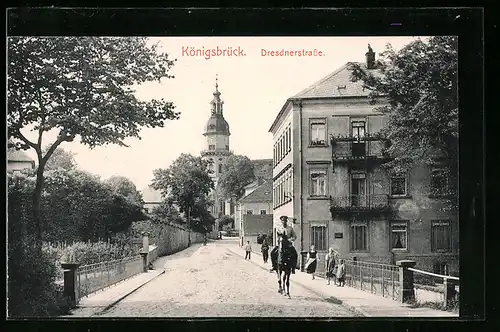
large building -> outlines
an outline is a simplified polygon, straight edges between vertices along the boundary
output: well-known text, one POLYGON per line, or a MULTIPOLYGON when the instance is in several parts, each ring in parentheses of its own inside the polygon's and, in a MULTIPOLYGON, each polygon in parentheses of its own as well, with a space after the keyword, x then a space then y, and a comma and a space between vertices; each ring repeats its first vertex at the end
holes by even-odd
MULTIPOLYGON (((313 243, 322 258, 330 246, 338 250, 342 257, 377 262, 390 263, 402 259, 415 259, 418 267, 439 273, 458 273, 458 227, 457 212, 442 212, 443 200, 439 194, 447 184, 438 165, 415 165, 408 174, 396 175, 388 173, 381 165, 386 159, 381 150, 385 143, 379 134, 387 118, 375 109, 378 105, 370 105, 368 96, 369 91, 364 89, 361 81, 351 82, 350 62, 326 77, 286 101, 270 128, 274 144, 273 197, 273 229, 277 226, 281 215, 293 216, 297 221, 294 227, 298 236, 295 247, 299 251, 306 251, 313 243)), ((378 75, 375 53, 370 48, 365 62, 360 65, 378 75)))

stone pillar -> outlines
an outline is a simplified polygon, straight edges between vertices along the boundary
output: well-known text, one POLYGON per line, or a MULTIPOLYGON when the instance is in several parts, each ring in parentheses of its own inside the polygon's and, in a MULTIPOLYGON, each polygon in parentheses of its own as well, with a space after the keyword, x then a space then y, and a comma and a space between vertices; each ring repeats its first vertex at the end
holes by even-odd
POLYGON ((308 252, 306 251, 301 251, 300 253, 301 257, 300 262, 301 260, 300 268, 301 272, 304 272, 305 270, 305 266, 308 252))
POLYGON ((454 299, 455 299, 456 292, 455 288, 456 284, 457 284, 455 280, 447 279, 445 278, 443 283, 444 287, 444 298, 445 302, 444 303, 445 307, 449 307, 454 299))
POLYGON ((80 264, 72 263, 62 263, 61 266, 64 270, 64 286, 63 295, 69 298, 70 302, 70 308, 75 308, 78 303, 79 299, 78 285, 77 276, 77 271, 80 264))
POLYGON ((415 299, 414 282, 413 275, 413 271, 407 269, 412 268, 416 265, 416 262, 411 260, 400 260, 395 263, 399 268, 399 301, 402 303, 406 303, 411 301, 415 299))
MULTIPOLYGON (((148 232, 144 232, 142 233, 143 237, 143 245, 142 252, 147 253, 149 253, 149 236, 150 234, 148 232)), ((150 264, 149 263, 149 255, 147 255, 146 259, 146 265, 150 264)))
POLYGON ((140 253, 142 257, 143 263, 143 272, 148 272, 148 261, 147 263, 148 257, 148 252, 144 252, 144 251, 140 253))

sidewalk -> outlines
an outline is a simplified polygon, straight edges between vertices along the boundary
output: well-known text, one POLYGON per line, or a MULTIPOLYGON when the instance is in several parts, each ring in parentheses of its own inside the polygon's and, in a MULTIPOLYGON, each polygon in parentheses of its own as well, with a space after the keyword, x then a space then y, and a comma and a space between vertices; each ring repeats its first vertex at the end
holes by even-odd
POLYGON ((168 266, 168 261, 194 254, 201 246, 201 244, 193 244, 192 246, 171 255, 160 257, 153 262, 154 269, 150 270, 146 273, 141 273, 120 282, 102 290, 94 293, 87 297, 80 299, 77 309, 73 309, 69 315, 62 316, 63 318, 86 317, 95 316, 113 306, 127 296, 133 293, 140 288, 157 277, 165 272, 165 267, 168 266))
MULTIPOLYGON (((443 317, 458 318, 459 314, 427 308, 412 308, 399 302, 350 287, 338 287, 332 284, 328 286, 322 277, 316 276, 316 280, 311 280, 311 276, 296 269, 296 273, 291 276, 291 282, 299 285, 320 296, 336 301, 357 314, 367 317, 443 317)), ((268 271, 271 267, 270 262, 264 265, 261 253, 253 251, 252 263, 253 263, 268 271)), ((244 250, 237 244, 226 246, 230 251, 244 258, 244 250)))

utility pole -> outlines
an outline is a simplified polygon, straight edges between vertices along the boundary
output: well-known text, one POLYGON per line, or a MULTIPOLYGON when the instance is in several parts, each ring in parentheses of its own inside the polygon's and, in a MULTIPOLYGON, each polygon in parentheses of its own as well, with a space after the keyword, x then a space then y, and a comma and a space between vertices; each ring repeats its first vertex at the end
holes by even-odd
POLYGON ((188 214, 187 218, 188 226, 188 248, 191 244, 191 230, 190 225, 191 227, 191 222, 190 218, 191 220, 190 211, 191 207, 189 205, 188 210, 188 214))

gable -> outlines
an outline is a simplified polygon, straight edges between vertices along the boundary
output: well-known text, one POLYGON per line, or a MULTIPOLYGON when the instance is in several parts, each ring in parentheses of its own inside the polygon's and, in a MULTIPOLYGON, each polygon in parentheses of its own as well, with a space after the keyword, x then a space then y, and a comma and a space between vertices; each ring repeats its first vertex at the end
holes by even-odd
POLYGON ((268 180, 265 182, 246 196, 240 199, 239 202, 242 203, 268 203, 272 202, 272 180, 268 180))

